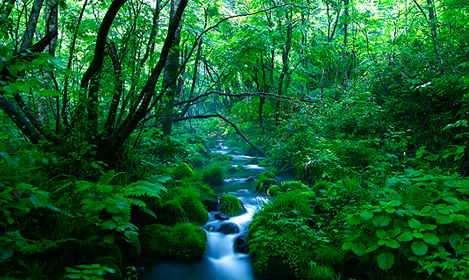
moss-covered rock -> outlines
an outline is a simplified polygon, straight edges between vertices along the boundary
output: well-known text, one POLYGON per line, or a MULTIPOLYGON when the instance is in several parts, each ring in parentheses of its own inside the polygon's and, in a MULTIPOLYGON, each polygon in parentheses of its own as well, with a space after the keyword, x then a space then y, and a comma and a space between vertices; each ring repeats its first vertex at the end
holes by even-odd
POLYGON ((267 190, 270 186, 275 185, 277 185, 277 181, 275 179, 276 175, 273 172, 269 171, 265 171, 258 176, 257 180, 254 185, 255 188, 257 192, 267 192, 267 190))
POLYGON ((196 185, 199 192, 199 198, 207 210, 208 211, 217 211, 218 205, 218 197, 210 187, 206 185, 200 183, 196 185))
POLYGON ((204 224, 208 221, 208 211, 200 200, 198 190, 194 187, 187 188, 182 188, 179 194, 176 199, 185 211, 187 218, 190 222, 200 226, 204 224))
POLYGON ((230 194, 225 194, 221 196, 220 201, 220 205, 218 210, 231 216, 236 216, 244 213, 245 211, 244 207, 240 200, 235 196, 230 194))
POLYGON ((209 184, 213 186, 222 185, 223 183, 223 171, 221 167, 219 166, 210 166, 205 169, 202 176, 204 182, 209 184))
POLYGON ((174 199, 164 203, 162 206, 158 216, 158 222, 165 225, 173 225, 178 223, 185 222, 187 215, 183 208, 180 204, 179 200, 175 199, 174 199))
POLYGON ((140 232, 140 238, 142 245, 142 254, 151 257, 158 257, 182 259, 189 259, 201 257, 205 253, 207 237, 204 230, 190 223, 185 223, 181 224, 177 224, 175 227, 156 224, 147 226, 140 232))
POLYGON ((182 163, 180 164, 174 168, 173 169, 171 173, 174 175, 175 175, 180 178, 184 178, 193 177, 194 175, 194 173, 187 163, 182 163))
POLYGON ((292 191, 297 190, 306 191, 310 191, 310 188, 306 185, 299 181, 288 181, 284 183, 283 183, 281 188, 282 188, 283 191, 292 191))
POLYGON ((267 194, 272 197, 277 195, 283 192, 280 186, 276 185, 273 185, 269 187, 267 191, 267 194))
POLYGON ((275 179, 269 178, 265 178, 263 179, 259 179, 254 185, 255 188, 257 192, 262 193, 268 192, 267 191, 270 186, 277 185, 277 181, 275 179))

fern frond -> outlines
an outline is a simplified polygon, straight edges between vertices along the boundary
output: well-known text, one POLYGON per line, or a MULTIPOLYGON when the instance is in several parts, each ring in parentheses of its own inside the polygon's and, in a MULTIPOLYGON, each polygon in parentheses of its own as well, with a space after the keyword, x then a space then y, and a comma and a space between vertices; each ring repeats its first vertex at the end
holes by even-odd
POLYGON ((115 173, 115 170, 111 169, 113 170, 110 170, 104 174, 103 174, 98 178, 97 182, 103 184, 111 184, 111 181, 117 176, 122 173, 115 173))
POLYGON ((173 178, 171 176, 167 175, 152 175, 146 180, 150 182, 161 183, 166 183, 172 180, 173 178))
POLYGON ((167 190, 161 183, 155 182, 141 181, 140 181, 130 184, 123 189, 122 193, 126 196, 135 196, 139 197, 142 196, 146 196, 160 198, 162 193, 167 191, 167 190))

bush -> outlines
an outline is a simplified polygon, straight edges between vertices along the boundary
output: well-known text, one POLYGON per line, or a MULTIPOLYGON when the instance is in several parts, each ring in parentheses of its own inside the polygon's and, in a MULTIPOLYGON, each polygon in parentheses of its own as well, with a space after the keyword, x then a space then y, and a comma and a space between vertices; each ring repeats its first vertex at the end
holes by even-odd
POLYGON ((308 195, 300 191, 292 191, 277 196, 261 210, 256 212, 250 225, 247 239, 249 246, 249 251, 254 255, 254 266, 256 274, 262 277, 283 277, 306 276, 307 270, 319 238, 319 234, 309 226, 313 213, 308 195))
MULTIPOLYGON (((469 259, 467 255, 469 251, 469 241, 465 239, 469 214, 469 207, 466 200, 469 193, 469 180, 443 176, 435 176, 413 171, 406 174, 388 179, 385 188, 378 194, 381 199, 375 203, 363 205, 357 214, 350 214, 347 219, 349 230, 346 241, 343 245, 343 250, 351 250, 358 258, 376 261, 380 269, 385 270, 396 275, 402 275, 423 274, 427 276, 432 275, 442 279, 455 279, 469 275, 469 269, 466 264, 469 259), (406 266, 394 264, 406 263, 406 266)), ((378 276, 379 271, 372 270, 367 266, 368 272, 378 276)))

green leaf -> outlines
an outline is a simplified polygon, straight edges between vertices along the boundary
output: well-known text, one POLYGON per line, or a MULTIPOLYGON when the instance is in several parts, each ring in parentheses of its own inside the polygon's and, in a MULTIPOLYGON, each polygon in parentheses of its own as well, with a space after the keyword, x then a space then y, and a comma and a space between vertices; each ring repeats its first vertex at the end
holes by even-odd
POLYGON ((398 236, 397 240, 400 242, 406 242, 411 241, 413 240, 413 236, 412 233, 407 231, 408 232, 405 232, 398 236))
POLYGON ((391 268, 393 266, 394 262, 394 257, 392 253, 393 252, 384 251, 386 252, 382 252, 378 255, 377 259, 379 267, 383 270, 387 270, 391 268))
POLYGON ((444 215, 438 214, 436 218, 436 223, 441 224, 449 224, 453 222, 453 220, 450 216, 446 215, 444 215))
POLYGON ((367 248, 367 251, 366 249, 365 253, 369 253, 373 252, 379 248, 380 247, 376 242, 375 244, 367 248))
POLYGON ((387 236, 386 231, 384 229, 380 228, 379 227, 376 231, 376 234, 378 238, 383 239, 387 236))
POLYGON ((114 244, 114 236, 110 235, 106 235, 103 239, 104 242, 108 244, 114 244))
POLYGON ((379 216, 374 216, 372 219, 373 224, 376 226, 384 227, 389 225, 391 220, 392 220, 391 217, 383 215, 377 215, 379 216))
POLYGON ((456 247, 459 243, 461 238, 462 237, 458 234, 455 233, 453 234, 449 237, 449 242, 451 246, 451 247, 456 248, 456 247))
POLYGON ((420 232, 415 232, 411 235, 414 235, 412 236, 419 239, 423 238, 423 234, 420 232))
POLYGON ((349 241, 345 242, 342 246, 342 248, 345 252, 346 251, 351 249, 353 245, 353 243, 354 242, 349 241))
POLYGON ((422 208, 421 211, 422 213, 426 213, 430 211, 431 209, 431 207, 430 206, 426 206, 422 208))
POLYGON ((373 212, 367 211, 363 211, 365 212, 361 212, 360 215, 363 219, 368 220, 372 218, 373 218, 374 214, 373 212))
POLYGON ((419 221, 413 218, 411 218, 408 222, 409 227, 415 229, 417 229, 421 227, 422 225, 419 221))
POLYGON ((411 246, 411 248, 415 255, 420 256, 421 256, 425 255, 428 251, 428 247, 424 242, 420 241, 414 241, 411 246))
POLYGON ((350 226, 352 226, 356 225, 360 223, 362 219, 360 216, 356 215, 349 215, 346 220, 346 224, 350 226))
POLYGON ((438 236, 437 236, 434 234, 429 232, 425 232, 423 236, 423 241, 429 244, 436 245, 438 244, 439 240, 438 236))
POLYGON ((396 249, 400 247, 400 243, 393 239, 388 239, 390 240, 385 240, 385 244, 386 246, 391 248, 396 249))
POLYGON ((351 249, 357 256, 361 256, 365 253, 366 249, 366 247, 362 242, 358 242, 354 244, 351 249))
POLYGON ((101 229, 104 230, 110 229, 111 230, 116 228, 116 223, 112 220, 108 220, 104 222, 101 225, 101 229))
POLYGON ((66 277, 70 279, 82 279, 82 274, 67 274, 66 277))
POLYGON ((423 224, 422 227, 422 229, 427 230, 434 230, 438 227, 436 225, 430 224, 423 224))

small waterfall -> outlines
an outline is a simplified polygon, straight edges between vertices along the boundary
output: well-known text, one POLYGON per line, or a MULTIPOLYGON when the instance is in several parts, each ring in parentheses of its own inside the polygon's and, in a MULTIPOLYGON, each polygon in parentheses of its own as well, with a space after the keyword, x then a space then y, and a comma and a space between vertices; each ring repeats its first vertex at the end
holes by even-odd
POLYGON ((246 209, 246 213, 238 216, 231 217, 227 220, 219 220, 215 219, 216 212, 210 212, 208 222, 202 227, 207 233, 207 248, 206 255, 200 260, 188 262, 165 262, 159 263, 148 270, 140 280, 246 280, 258 280, 255 276, 251 258, 248 254, 238 253, 233 250, 234 244, 237 238, 247 234, 249 225, 255 212, 262 207, 270 198, 254 192, 253 182, 246 179, 249 177, 255 177, 267 169, 254 164, 245 165, 253 157, 241 155, 235 151, 228 150, 225 146, 221 145, 219 149, 211 151, 213 153, 232 154, 234 165, 241 165, 247 169, 228 174, 230 177, 225 179, 223 185, 212 189, 220 196, 226 193, 232 194, 239 198, 246 209), (225 223, 232 223, 239 227, 239 231, 235 233, 227 234, 218 231, 225 223))

